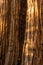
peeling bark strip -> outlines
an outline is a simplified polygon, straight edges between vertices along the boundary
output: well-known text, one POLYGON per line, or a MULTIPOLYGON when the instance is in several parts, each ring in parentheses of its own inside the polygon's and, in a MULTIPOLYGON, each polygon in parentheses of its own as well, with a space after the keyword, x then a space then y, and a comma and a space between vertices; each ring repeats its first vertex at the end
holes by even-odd
MULTIPOLYGON (((39 13, 40 14, 40 11, 39 11, 40 9, 38 9, 38 1, 37 0, 27 0, 27 16, 26 16, 26 29, 25 29, 25 37, 24 37, 23 51, 22 52, 23 54, 22 54, 22 65, 39 65, 39 63, 40 63, 40 65, 41 65, 41 62, 40 62, 42 57, 41 57, 41 50, 40 50, 41 49, 41 45, 40 44, 41 44, 41 34, 40 31, 43 32, 41 31, 41 25, 40 24, 41 24, 41 21, 38 20, 40 19, 39 13), (40 25, 40 26, 39 26, 40 25)), ((40 4, 39 5, 40 5, 40 4)))

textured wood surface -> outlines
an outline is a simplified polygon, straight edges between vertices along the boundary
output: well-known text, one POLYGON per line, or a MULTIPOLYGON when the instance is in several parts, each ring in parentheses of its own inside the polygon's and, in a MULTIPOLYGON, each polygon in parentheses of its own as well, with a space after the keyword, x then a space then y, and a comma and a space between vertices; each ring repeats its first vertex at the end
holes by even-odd
POLYGON ((24 57, 26 57, 26 59, 28 58, 28 60, 26 60, 25 61, 28 61, 27 62, 27 64, 26 65, 39 65, 43 65, 43 0, 30 0, 32 1, 28 0, 0 0, 0 65, 22 65, 20 64, 24 65, 25 65, 24 57), (30 11, 28 10, 32 5, 33 6, 34 5, 30 11), (31 6, 27 6, 29 5, 27 4, 32 4, 31 6), (29 64, 29 62, 30 60, 30 63, 31 64, 29 64), (27 2, 31 1, 30 2, 30 3, 27 2), (32 13, 30 14, 29 12, 30 12, 32 13), (33 4, 31 3, 33 2, 33 4), (38 9, 37 7, 38 5, 38 9), (23 64, 22 63, 23 60, 23 64), (26 49, 27 48, 29 49, 26 49))

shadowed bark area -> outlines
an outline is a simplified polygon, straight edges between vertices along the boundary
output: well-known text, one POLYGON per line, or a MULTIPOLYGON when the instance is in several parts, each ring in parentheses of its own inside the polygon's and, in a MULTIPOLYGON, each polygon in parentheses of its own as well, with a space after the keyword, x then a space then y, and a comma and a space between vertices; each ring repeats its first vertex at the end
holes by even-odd
POLYGON ((18 65, 20 64, 21 65, 22 56, 22 52, 24 40, 25 29, 26 23, 26 15, 27 5, 27 1, 25 0, 20 0, 20 6, 19 19, 19 37, 18 35, 19 39, 19 56, 20 60, 18 65))

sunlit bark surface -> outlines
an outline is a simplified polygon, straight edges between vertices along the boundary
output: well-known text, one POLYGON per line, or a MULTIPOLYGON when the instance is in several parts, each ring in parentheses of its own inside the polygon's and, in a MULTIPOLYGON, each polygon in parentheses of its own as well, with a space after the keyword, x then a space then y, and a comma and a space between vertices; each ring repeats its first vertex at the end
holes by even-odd
POLYGON ((25 29, 25 37, 24 38, 23 52, 22 52, 23 54, 22 54, 22 65, 40 65, 43 64, 41 61, 42 61, 42 51, 41 51, 42 44, 43 42, 41 42, 42 38, 41 38, 42 36, 41 35, 42 35, 42 30, 41 31, 42 27, 41 26, 43 25, 41 24, 43 22, 41 21, 41 2, 38 3, 38 1, 37 0, 27 0, 27 15, 26 15, 26 29, 25 29), (40 3, 40 4, 39 4, 40 3), (40 6, 39 6, 40 5, 40 6))

